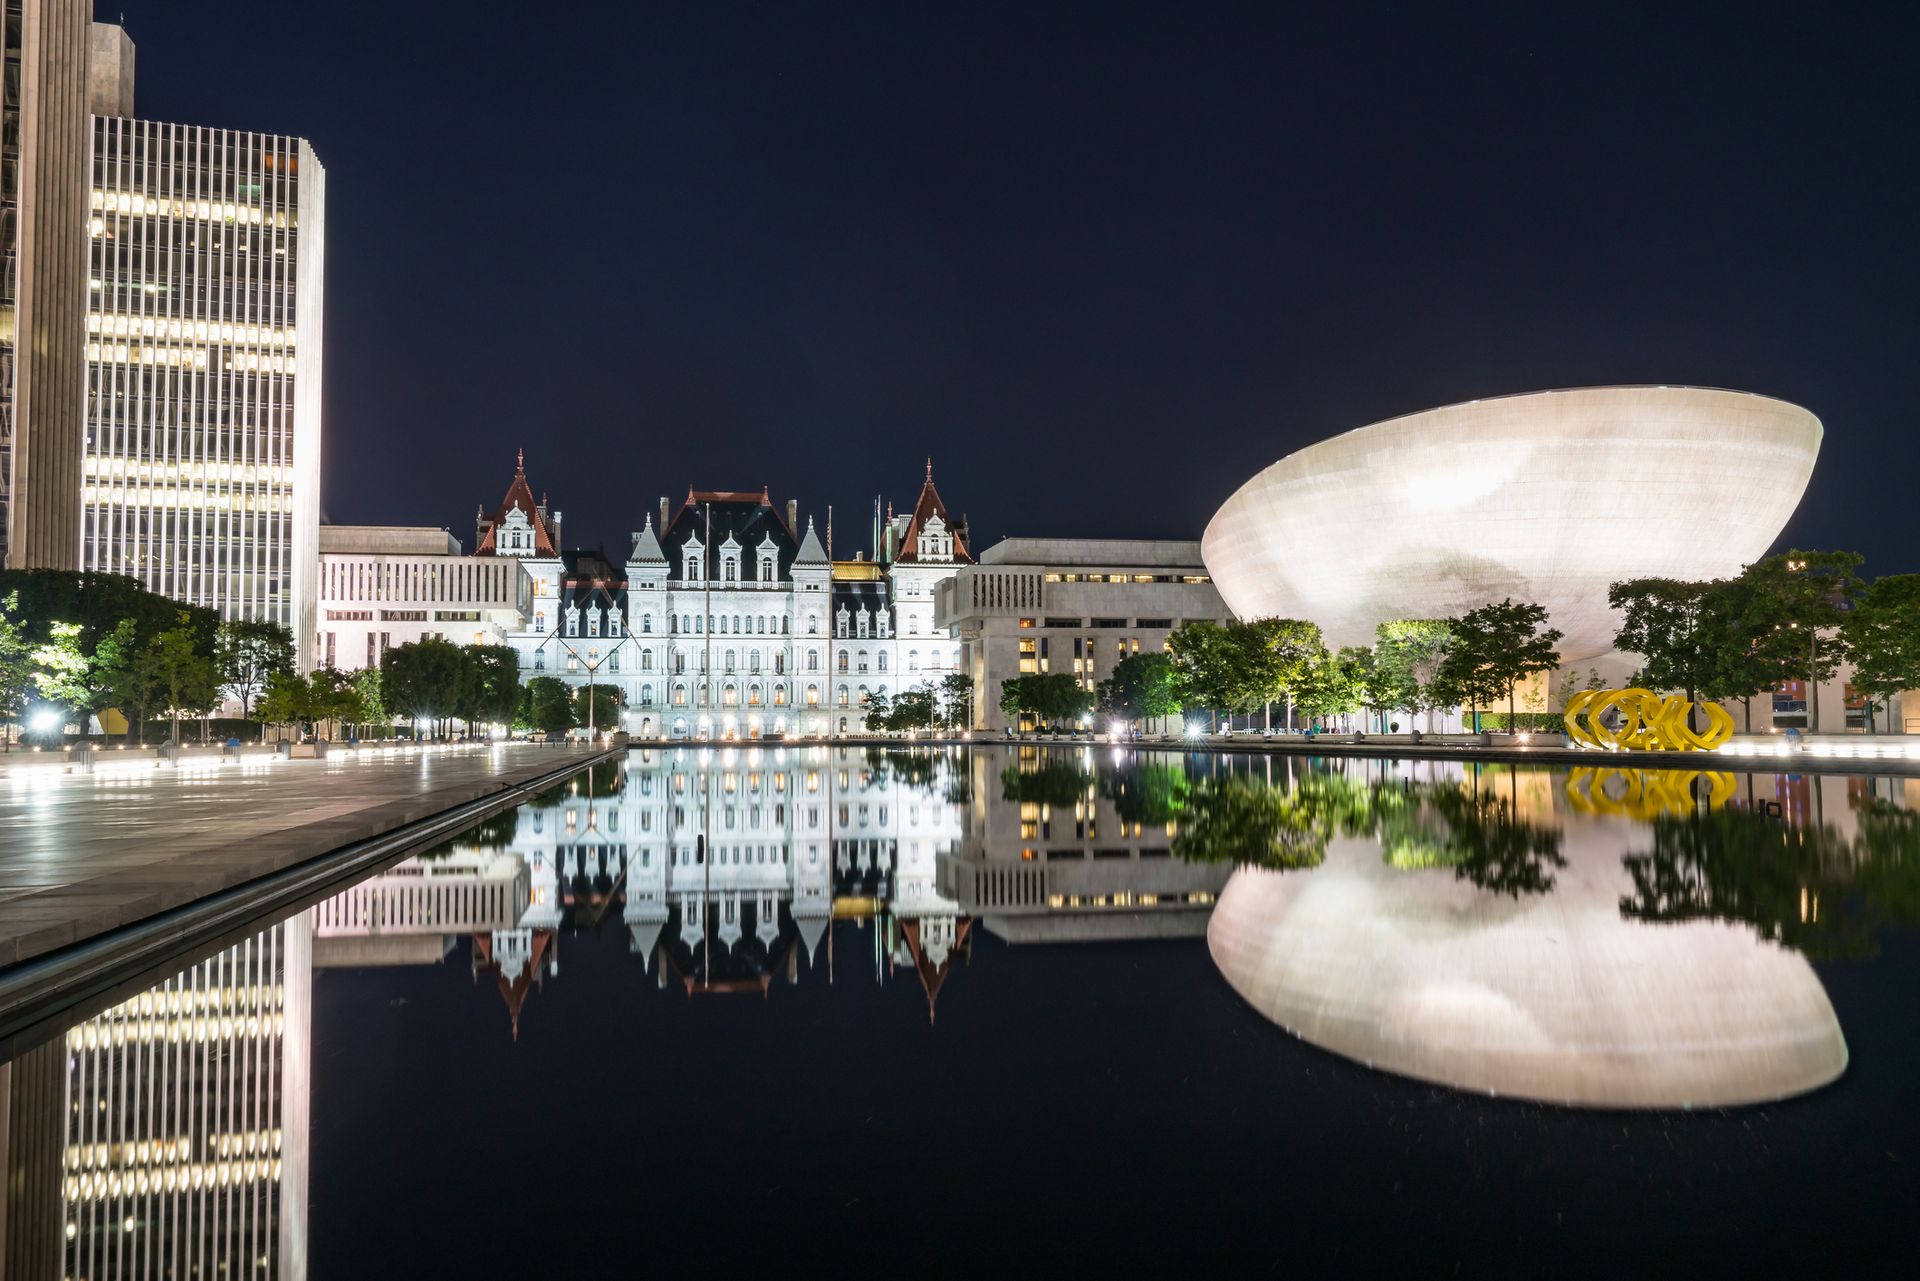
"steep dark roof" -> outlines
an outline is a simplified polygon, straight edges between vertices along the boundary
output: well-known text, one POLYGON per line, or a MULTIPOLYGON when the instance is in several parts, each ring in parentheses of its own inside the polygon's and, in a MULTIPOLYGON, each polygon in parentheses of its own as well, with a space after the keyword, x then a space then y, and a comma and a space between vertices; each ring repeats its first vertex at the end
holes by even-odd
POLYGON ((759 549, 770 535, 777 550, 777 577, 788 578, 798 547, 798 540, 766 492, 712 491, 689 491, 688 497, 659 539, 667 559, 670 582, 683 581, 685 546, 690 539, 699 541, 707 550, 710 574, 718 569, 718 550, 731 537, 741 547, 741 579, 745 582, 759 581, 759 549))
POLYGON ((918 563, 917 543, 921 529, 930 517, 937 513, 953 539, 954 563, 971 563, 973 559, 966 545, 964 528, 951 515, 935 487, 932 477, 932 464, 929 458, 923 486, 910 521, 902 538, 895 559, 899 563, 918 563))

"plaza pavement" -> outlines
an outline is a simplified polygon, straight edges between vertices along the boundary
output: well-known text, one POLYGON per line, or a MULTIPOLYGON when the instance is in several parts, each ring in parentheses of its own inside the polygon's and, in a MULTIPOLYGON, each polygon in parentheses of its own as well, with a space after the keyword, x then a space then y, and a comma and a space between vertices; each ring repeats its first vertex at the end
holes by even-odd
POLYGON ((90 774, 70 774, 53 765, 36 769, 17 762, 0 775, 0 968, 43 956, 493 794, 505 793, 570 766, 578 769, 609 754, 604 749, 568 744, 505 743, 337 752, 321 760, 289 760, 260 755, 225 764, 216 757, 184 759, 178 766, 158 766, 150 760, 103 763, 90 774))

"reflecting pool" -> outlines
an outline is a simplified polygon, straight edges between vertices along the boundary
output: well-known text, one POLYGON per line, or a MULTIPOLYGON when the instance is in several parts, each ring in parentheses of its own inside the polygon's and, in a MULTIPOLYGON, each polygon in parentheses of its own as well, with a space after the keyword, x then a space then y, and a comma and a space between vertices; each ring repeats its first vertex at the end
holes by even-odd
POLYGON ((1030 747, 897 750, 801 747, 633 752, 205 959, 7 1064, 10 1276, 434 1276, 505 1268, 547 1277, 706 1265, 862 1273, 1000 1268, 1184 1274, 1201 1261, 1253 1268, 1521 1275, 1676 1270, 1708 1275, 1847 1270, 1871 1275, 1914 1243, 1916 983, 1920 978, 1920 781, 1894 777, 1590 770, 1030 747))

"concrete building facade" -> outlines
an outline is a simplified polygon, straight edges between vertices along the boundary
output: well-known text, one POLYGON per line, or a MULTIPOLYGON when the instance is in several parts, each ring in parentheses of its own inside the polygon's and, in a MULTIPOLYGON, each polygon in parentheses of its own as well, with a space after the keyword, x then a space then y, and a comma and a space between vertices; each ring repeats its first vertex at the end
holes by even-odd
POLYGON ((485 558, 463 555, 458 540, 442 528, 322 525, 319 529, 318 618, 311 663, 344 671, 378 666, 387 649, 433 636, 461 644, 504 644, 527 625, 533 603, 532 578, 523 562, 510 558, 485 558))
POLYGON ((0 565, 10 568, 80 568, 79 510, 85 414, 86 216, 91 5, 78 0, 5 0, 0 35, 0 64, 4 70, 4 120, 0 124, 0 565))
POLYGON ((998 704, 1004 681, 1026 674, 1071 673, 1090 692, 1127 656, 1162 651, 1171 632, 1186 621, 1227 621, 1231 616, 1201 558, 1200 543, 1192 541, 1015 538, 1000 541, 938 586, 934 594, 933 626, 950 634, 958 649, 958 667, 974 681, 973 729, 1000 733, 1011 726, 998 704))

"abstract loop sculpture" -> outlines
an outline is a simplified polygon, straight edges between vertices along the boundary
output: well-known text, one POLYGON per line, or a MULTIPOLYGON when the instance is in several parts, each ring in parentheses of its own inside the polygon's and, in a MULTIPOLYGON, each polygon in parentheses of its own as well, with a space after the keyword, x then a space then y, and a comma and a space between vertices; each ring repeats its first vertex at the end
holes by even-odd
POLYGON ((1575 811, 1585 814, 1628 817, 1641 820, 1697 813, 1703 806, 1708 811, 1720 809, 1735 795, 1735 775, 1721 771, 1673 770, 1648 770, 1578 767, 1570 770, 1564 790, 1575 811))
POLYGON ((1702 732, 1695 732, 1687 722, 1693 704, 1683 696, 1663 697, 1644 688, 1579 692, 1569 699, 1563 717, 1569 738, 1578 746, 1611 750, 1662 751, 1714 750, 1731 738, 1734 728, 1732 716, 1716 703, 1702 703, 1708 727, 1702 732), (1609 712, 1617 713, 1617 724, 1608 725, 1609 712))

